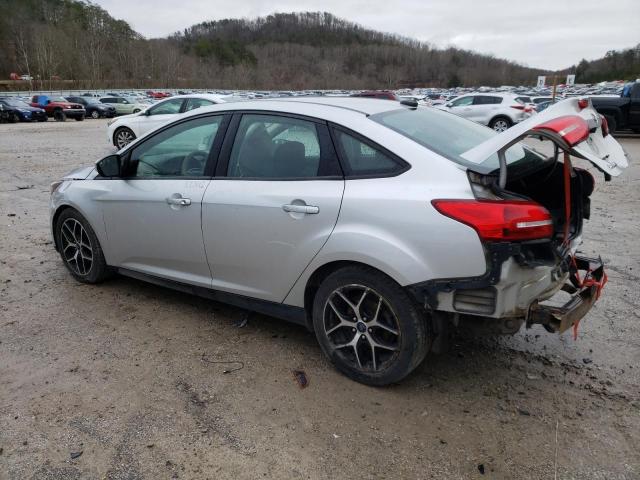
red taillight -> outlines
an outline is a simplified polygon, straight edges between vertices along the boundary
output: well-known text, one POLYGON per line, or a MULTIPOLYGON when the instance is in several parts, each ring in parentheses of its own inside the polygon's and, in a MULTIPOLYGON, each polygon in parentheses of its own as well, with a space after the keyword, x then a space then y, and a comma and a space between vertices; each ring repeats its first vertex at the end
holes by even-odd
POLYGON ((584 98, 582 98, 578 100, 578 106, 581 110, 587 108, 589 104, 588 99, 584 98))
POLYGON ((571 116, 565 116, 553 119, 533 128, 533 130, 546 130, 551 131, 559 135, 571 146, 573 146, 587 139, 589 135, 589 127, 587 123, 582 117, 575 115, 571 116))
POLYGON ((601 119, 601 128, 603 137, 605 137, 610 134, 609 133, 608 121, 604 115, 600 115, 601 119))
POLYGON ((440 213, 475 229, 482 241, 515 241, 541 239, 552 237, 554 231, 552 218, 549 212, 542 206, 534 202, 526 201, 460 200, 433 200, 432 204, 440 213))
POLYGON ((512 108, 520 110, 525 110, 525 106, 523 105, 511 105, 511 109, 512 108))

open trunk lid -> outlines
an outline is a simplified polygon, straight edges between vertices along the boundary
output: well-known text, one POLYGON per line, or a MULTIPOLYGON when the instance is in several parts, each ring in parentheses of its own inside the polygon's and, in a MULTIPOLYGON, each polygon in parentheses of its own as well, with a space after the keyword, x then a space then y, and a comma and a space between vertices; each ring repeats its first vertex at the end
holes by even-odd
POLYGON ((593 107, 590 99, 580 98, 571 98, 553 105, 541 112, 499 134, 492 137, 460 155, 464 159, 473 164, 481 164, 494 155, 503 156, 506 150, 528 136, 543 136, 550 139, 564 150, 575 156, 589 161, 607 175, 618 176, 628 165, 627 155, 621 146, 608 132, 606 121, 593 107))

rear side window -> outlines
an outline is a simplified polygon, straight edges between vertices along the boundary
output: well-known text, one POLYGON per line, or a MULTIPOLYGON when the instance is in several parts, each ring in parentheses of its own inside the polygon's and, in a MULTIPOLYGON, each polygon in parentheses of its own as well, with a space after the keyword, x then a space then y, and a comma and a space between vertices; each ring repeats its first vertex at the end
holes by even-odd
POLYGON ((502 97, 490 96, 476 96, 474 101, 474 105, 483 105, 500 104, 502 101, 502 97))
POLYGON ((263 179, 310 178, 320 176, 321 153, 320 142, 315 123, 299 119, 272 115, 244 114, 241 119, 231 153, 227 173, 227 177, 238 177, 263 179))
POLYGON ((397 175, 408 169, 408 164, 385 153, 379 148, 361 138, 358 138, 343 131, 334 129, 334 138, 337 142, 346 176, 349 177, 364 177, 387 176, 397 175))
POLYGON ((190 98, 187 100, 187 104, 184 112, 192 110, 205 106, 209 106, 214 104, 215 103, 211 101, 206 99, 200 98, 190 98))

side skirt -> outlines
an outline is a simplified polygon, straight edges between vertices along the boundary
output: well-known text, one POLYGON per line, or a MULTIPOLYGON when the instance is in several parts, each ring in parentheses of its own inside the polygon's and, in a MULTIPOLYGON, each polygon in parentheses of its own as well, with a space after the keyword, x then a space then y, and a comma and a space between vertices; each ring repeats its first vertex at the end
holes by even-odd
POLYGON ((232 305, 241 308, 257 312, 265 315, 274 317, 309 328, 308 326, 305 309, 301 307, 292 306, 248 297, 198 286, 191 285, 123 268, 117 268, 119 274, 149 283, 209 299, 215 301, 232 305))

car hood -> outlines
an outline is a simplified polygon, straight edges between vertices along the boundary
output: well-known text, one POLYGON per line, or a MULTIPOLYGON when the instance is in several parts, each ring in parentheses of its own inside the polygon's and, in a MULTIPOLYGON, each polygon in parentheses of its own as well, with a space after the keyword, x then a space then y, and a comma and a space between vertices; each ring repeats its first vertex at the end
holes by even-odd
POLYGON ((67 173, 63 176, 62 180, 83 180, 87 178, 92 172, 95 168, 94 164, 93 165, 85 166, 74 169, 67 173))

